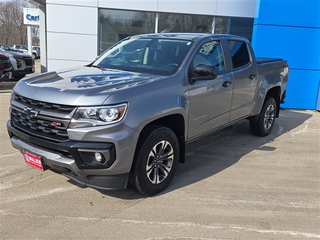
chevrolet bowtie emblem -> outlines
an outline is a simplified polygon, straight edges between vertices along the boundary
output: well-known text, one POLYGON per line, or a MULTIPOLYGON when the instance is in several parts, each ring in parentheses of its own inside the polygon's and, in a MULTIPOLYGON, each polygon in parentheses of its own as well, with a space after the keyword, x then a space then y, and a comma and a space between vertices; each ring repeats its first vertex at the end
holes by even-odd
POLYGON ((39 111, 37 111, 31 108, 25 107, 23 111, 24 113, 33 118, 33 117, 37 117, 39 113, 39 111))

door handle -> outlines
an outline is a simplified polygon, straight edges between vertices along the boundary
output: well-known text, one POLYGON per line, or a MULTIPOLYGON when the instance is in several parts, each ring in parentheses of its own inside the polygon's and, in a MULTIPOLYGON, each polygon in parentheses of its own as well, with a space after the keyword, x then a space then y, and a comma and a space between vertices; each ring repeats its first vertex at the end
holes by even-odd
POLYGON ((225 82, 224 81, 222 85, 223 87, 227 87, 233 82, 229 81, 226 81, 225 82))
POLYGON ((249 77, 250 81, 251 80, 255 79, 256 75, 255 74, 251 74, 249 77))

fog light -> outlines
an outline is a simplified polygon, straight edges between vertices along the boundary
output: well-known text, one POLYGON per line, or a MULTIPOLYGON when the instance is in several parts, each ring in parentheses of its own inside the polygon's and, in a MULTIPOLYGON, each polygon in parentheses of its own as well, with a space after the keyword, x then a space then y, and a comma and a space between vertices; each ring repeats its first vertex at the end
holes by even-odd
POLYGON ((95 152, 95 157, 96 161, 101 162, 105 159, 104 158, 102 154, 98 152, 95 152))
POLYGON ((115 156, 114 147, 111 147, 110 150, 102 149, 83 149, 79 148, 78 151, 80 156, 83 163, 84 164, 80 163, 82 168, 88 168, 86 169, 93 168, 105 168, 109 167, 113 164, 115 160, 115 156))

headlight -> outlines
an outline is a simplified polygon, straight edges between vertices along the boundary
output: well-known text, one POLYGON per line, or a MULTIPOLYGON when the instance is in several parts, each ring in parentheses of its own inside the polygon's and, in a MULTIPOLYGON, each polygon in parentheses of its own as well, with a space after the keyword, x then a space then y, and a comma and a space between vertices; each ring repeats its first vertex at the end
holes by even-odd
POLYGON ((75 112, 73 116, 71 121, 70 128, 77 128, 95 126, 99 126, 108 124, 112 124, 118 122, 122 120, 126 112, 127 106, 127 104, 118 104, 120 105, 110 106, 88 107, 79 107, 75 112))

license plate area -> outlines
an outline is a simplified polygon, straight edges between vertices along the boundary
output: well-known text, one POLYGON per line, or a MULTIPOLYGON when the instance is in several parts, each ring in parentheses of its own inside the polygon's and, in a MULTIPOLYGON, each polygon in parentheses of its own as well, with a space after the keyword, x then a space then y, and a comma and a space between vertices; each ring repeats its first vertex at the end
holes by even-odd
POLYGON ((41 171, 44 171, 43 163, 41 157, 31 153, 24 150, 23 153, 24 158, 26 163, 27 164, 41 171))

